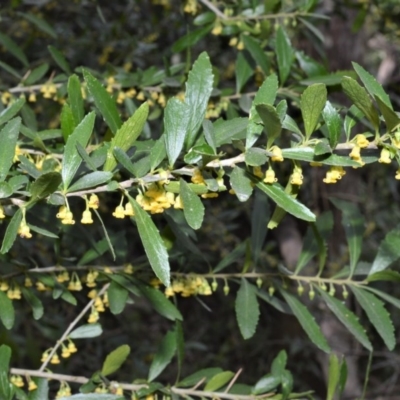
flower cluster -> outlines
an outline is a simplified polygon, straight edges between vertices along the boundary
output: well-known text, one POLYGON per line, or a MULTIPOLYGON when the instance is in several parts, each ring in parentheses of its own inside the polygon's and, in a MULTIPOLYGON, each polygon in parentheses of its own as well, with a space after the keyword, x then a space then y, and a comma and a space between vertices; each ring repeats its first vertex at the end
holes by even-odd
POLYGON ((328 184, 332 184, 337 182, 337 180, 340 180, 346 173, 342 166, 332 166, 328 172, 327 170, 326 177, 322 181, 328 184))
POLYGON ((57 393, 55 398, 57 399, 60 398, 71 396, 71 390, 67 382, 63 381, 62 381, 59 389, 57 393))
POLYGON ((207 296, 212 294, 212 288, 209 283, 206 279, 198 276, 187 276, 189 277, 184 277, 173 280, 170 286, 165 289, 165 294, 168 298, 176 294, 181 294, 182 297, 187 297, 195 295, 203 295, 207 296))

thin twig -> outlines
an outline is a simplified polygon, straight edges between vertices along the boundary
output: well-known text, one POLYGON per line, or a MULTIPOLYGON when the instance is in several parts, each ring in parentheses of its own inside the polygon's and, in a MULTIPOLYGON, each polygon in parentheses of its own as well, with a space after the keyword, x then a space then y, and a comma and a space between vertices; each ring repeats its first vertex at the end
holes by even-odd
POLYGON ((40 367, 39 372, 43 372, 53 356, 61 345, 67 338, 70 333, 77 324, 84 316, 88 310, 92 307, 97 297, 101 296, 109 287, 110 283, 106 283, 96 296, 88 302, 88 303, 79 314, 71 323, 61 337, 57 342, 48 355, 46 359, 40 367))
POLYGON ((226 20, 230 18, 227 16, 222 12, 208 0, 200 0, 203 4, 217 15, 218 15, 221 19, 226 20))
POLYGON ((229 383, 225 391, 224 392, 224 393, 228 393, 231 388, 238 378, 240 374, 241 374, 243 369, 241 368, 240 368, 229 383))

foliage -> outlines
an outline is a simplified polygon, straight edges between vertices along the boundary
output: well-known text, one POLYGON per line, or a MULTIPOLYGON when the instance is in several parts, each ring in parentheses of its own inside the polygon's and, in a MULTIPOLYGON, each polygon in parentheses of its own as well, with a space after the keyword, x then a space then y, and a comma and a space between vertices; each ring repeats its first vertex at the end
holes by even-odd
MULTIPOLYGON (((0 354, 0 397, 5 400, 51 398, 108 399, 169 397, 239 399, 262 397, 275 399, 334 398, 344 392, 347 376, 346 358, 337 355, 321 327, 321 307, 328 309, 363 348, 365 358, 383 343, 392 352, 396 346, 395 325, 387 309, 400 306, 398 299, 386 293, 387 282, 398 284, 400 275, 393 266, 399 258, 399 225, 383 224, 372 255, 364 226, 371 217, 357 204, 333 195, 325 210, 312 201, 311 186, 336 185, 340 181, 362 179, 367 173, 377 182, 380 170, 385 175, 384 184, 392 188, 400 177, 400 115, 396 110, 398 105, 371 74, 357 62, 351 70, 329 72, 328 66, 297 49, 296 35, 312 35, 311 43, 317 45, 323 33, 315 26, 326 18, 319 12, 318 1, 227 2, 226 6, 210 1, 187 0, 182 7, 165 0, 108 6, 86 0, 63 6, 47 0, 34 7, 23 1, 14 1, 1 12, 5 29, 0 35, 2 50, 0 133, 0 319, 2 324, 0 354), (288 313, 292 325, 296 318, 316 351, 328 354, 326 393, 299 382, 290 346, 269 349, 273 357, 254 374, 237 383, 242 372, 237 363, 224 367, 193 359, 194 350, 208 348, 195 334, 202 324, 214 334, 222 330, 219 320, 243 337, 234 336, 228 348, 247 346, 254 364, 255 351, 263 342, 259 326, 267 312, 270 323, 288 313), (294 266, 278 253, 274 229, 292 217, 304 230, 302 250, 294 266), (339 255, 331 248, 334 223, 332 211, 341 213, 347 251, 339 255), (83 362, 76 361, 77 341, 86 339, 80 352, 83 362), (348 100, 336 101, 338 92, 346 94, 348 100), (132 328, 121 334, 116 324, 132 328), (202 317, 201 307, 214 313, 202 317), (63 375, 55 372, 62 361, 63 375)), ((287 334, 277 323, 278 336, 287 334)))

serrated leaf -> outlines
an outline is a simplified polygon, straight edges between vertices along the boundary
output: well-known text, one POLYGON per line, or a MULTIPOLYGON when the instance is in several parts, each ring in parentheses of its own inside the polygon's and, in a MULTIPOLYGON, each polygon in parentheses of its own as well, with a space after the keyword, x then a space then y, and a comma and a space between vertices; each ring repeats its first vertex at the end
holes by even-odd
POLYGON ((266 54, 259 43, 252 36, 243 34, 241 38, 245 47, 249 52, 254 60, 261 68, 264 73, 268 74, 270 70, 270 63, 268 58, 266 54))
POLYGON ((179 156, 182 150, 188 130, 188 128, 190 117, 190 109, 188 105, 176 98, 171 98, 165 108, 164 115, 165 145, 170 167, 172 168, 175 162, 179 156))
POLYGON ((230 175, 230 183, 232 188, 235 192, 235 194, 241 202, 247 201, 251 195, 253 191, 253 187, 252 187, 250 179, 246 175, 246 171, 239 167, 235 166, 232 171, 230 175))
POLYGON ((44 311, 44 308, 42 303, 40 299, 36 296, 35 295, 32 290, 29 289, 22 286, 21 289, 23 295, 25 299, 30 305, 32 308, 33 316, 35 320, 39 320, 43 315, 44 311))
POLYGON ((95 187, 99 185, 103 184, 109 181, 113 176, 112 172, 100 171, 95 171, 86 174, 80 178, 73 184, 69 187, 68 191, 73 192, 82 190, 95 187))
POLYGON ((236 61, 235 65, 236 87, 236 93, 240 93, 243 88, 250 78, 254 73, 254 69, 247 59, 243 52, 238 52, 236 61))
POLYGON ((214 376, 209 380, 204 388, 205 393, 206 392, 214 392, 221 388, 225 385, 233 378, 235 374, 233 372, 229 371, 223 371, 214 376))
POLYGON ((148 286, 142 285, 138 285, 139 289, 142 293, 149 301, 155 310, 161 315, 168 319, 173 321, 178 320, 184 320, 180 312, 177 308, 172 302, 168 300, 164 293, 157 289, 148 286))
POLYGON ((380 83, 368 72, 362 67, 358 63, 352 62, 353 67, 359 77, 370 94, 374 97, 376 96, 380 98, 383 102, 389 109, 393 110, 393 108, 389 97, 385 91, 380 83))
POLYGON ((45 173, 33 182, 30 188, 31 196, 31 200, 35 201, 46 198, 46 197, 55 192, 58 188, 62 180, 61 175, 57 172, 52 171, 45 173))
POLYGON ((165 286, 170 286, 170 268, 167 251, 162 240, 159 232, 151 218, 140 206, 133 198, 129 196, 130 203, 131 203, 134 210, 135 219, 140 237, 151 266, 156 275, 165 286))
POLYGON ((92 338, 97 337, 101 335, 103 331, 101 325, 97 323, 93 324, 86 324, 79 327, 73 330, 68 336, 71 339, 77 339, 92 338))
POLYGON ((359 323, 357 318, 352 311, 349 310, 342 302, 335 298, 331 296, 323 290, 317 286, 315 286, 328 307, 336 316, 339 320, 355 337, 367 350, 372 351, 373 349, 372 345, 365 332, 365 330, 359 323))
POLYGON ((288 194, 284 190, 280 185, 276 184, 266 184, 262 182, 258 182, 256 186, 269 196, 277 205, 287 212, 302 220, 313 222, 316 220, 316 215, 310 211, 307 207, 288 194))
POLYGON ((15 57, 26 67, 28 67, 29 63, 27 58, 22 49, 18 46, 16 42, 7 35, 0 33, 0 44, 2 44, 6 50, 7 50, 15 57))
POLYGON ((254 166, 260 166, 266 164, 268 157, 265 149, 264 149, 252 147, 248 149, 247 149, 245 153, 245 162, 247 165, 254 166))
POLYGON ((198 229, 201 227, 204 217, 204 206, 198 195, 193 192, 188 184, 182 179, 180 179, 180 194, 184 209, 184 216, 190 227, 194 229, 198 229))
POLYGON ((324 84, 319 83, 312 85, 305 89, 305 90, 301 96, 300 105, 301 110, 304 123, 305 133, 306 139, 308 140, 315 129, 319 120, 319 118, 325 106, 327 99, 327 90, 324 84))
POLYGON ((242 335, 244 339, 249 339, 254 335, 257 326, 260 313, 259 306, 256 294, 257 290, 255 286, 249 283, 247 279, 242 278, 240 287, 237 293, 235 304, 235 308, 237 321, 242 335))
POLYGON ((349 248, 350 260, 350 277, 353 275, 361 253, 364 229, 364 219, 356 205, 352 203, 334 198, 330 198, 330 200, 336 207, 342 211, 342 224, 344 228, 349 248))
POLYGON ((221 368, 207 368, 200 370, 189 376, 185 378, 176 385, 179 387, 187 387, 194 386, 200 382, 200 381, 205 382, 209 381, 212 377, 220 373, 221 372, 223 372, 221 368))
POLYGON ((113 151, 115 147, 118 147, 125 151, 129 150, 131 148, 142 131, 148 116, 149 106, 147 102, 146 102, 141 105, 129 119, 123 123, 123 124, 115 133, 115 135, 111 141, 110 146, 107 152, 107 158, 103 168, 104 171, 112 171, 117 164, 117 162, 114 157, 113 151))
POLYGON ((156 169, 167 156, 165 139, 165 135, 162 135, 155 143, 151 151, 150 156, 150 170, 153 171, 156 169))
POLYGON ((278 89, 278 79, 276 74, 271 74, 265 79, 263 83, 257 91, 253 101, 253 105, 255 106, 258 104, 266 104, 273 105, 275 101, 278 89))
POLYGON ((77 75, 74 74, 69 77, 67 91, 68 89, 68 102, 72 112, 74 118, 75 124, 79 124, 84 117, 84 104, 82 94, 82 90, 80 81, 77 75))
POLYGON ((386 124, 388 132, 389 131, 390 132, 399 127, 400 123, 400 119, 396 112, 395 112, 385 104, 381 98, 375 95, 375 99, 381 112, 386 124))
POLYGON ((116 104, 114 100, 98 80, 88 71, 84 69, 83 75, 89 92, 93 98, 96 106, 99 110, 105 121, 108 126, 113 134, 116 134, 121 127, 122 123, 116 104))
POLYGON ((0 139, 1 143, 0 150, 0 182, 4 181, 13 163, 13 159, 15 154, 15 148, 17 143, 21 122, 21 118, 17 117, 8 122, 3 128, 0 132, 0 139))
POLYGON ((327 101, 323 110, 322 115, 328 130, 329 138, 328 138, 330 146, 334 149, 338 142, 340 137, 342 124, 342 120, 337 110, 332 105, 329 101, 327 101))
POLYGON ((174 329, 173 331, 169 331, 163 339, 155 355, 151 364, 148 377, 148 381, 152 381, 159 376, 171 361, 176 352, 177 348, 176 332, 174 329))
POLYGON ((315 319, 308 310, 296 297, 292 295, 288 292, 284 290, 280 290, 280 292, 298 320, 300 324, 312 342, 319 348, 328 354, 331 350, 319 326, 316 322, 315 319))
POLYGON ((130 347, 126 344, 120 346, 114 350, 109 354, 107 356, 104 362, 100 373, 104 376, 110 375, 118 370, 128 357, 130 353, 130 347))
POLYGON ((391 304, 400 309, 400 300, 397 298, 379 290, 367 286, 365 289, 375 294, 383 299, 387 302, 391 304))
POLYGON ((120 314, 124 309, 129 295, 128 290, 123 287, 113 280, 112 280, 109 287, 107 291, 109 302, 110 307, 110 311, 115 315, 120 314))
POLYGON ((0 252, 2 254, 6 254, 12 246, 17 236, 18 229, 22 220, 22 210, 18 209, 13 216, 8 225, 3 239, 2 246, 0 252))
POLYGON ((357 108, 363 112, 363 113, 372 124, 376 130, 380 129, 379 128, 379 117, 370 97, 365 89, 358 84, 355 80, 350 77, 345 76, 342 80, 342 86, 345 93, 352 101, 357 108))
POLYGON ((2 125, 7 122, 17 114, 25 104, 25 98, 19 98, 13 102, 6 108, 0 113, 0 125, 2 125))
POLYGON ((57 64, 67 75, 71 75, 72 73, 69 65, 66 59, 63 54, 63 53, 53 46, 49 45, 48 49, 52 57, 57 64))
POLYGON ((264 130, 267 135, 267 148, 271 147, 276 138, 280 135, 282 128, 281 121, 280 123, 280 118, 276 110, 272 105, 264 104, 257 104, 256 109, 264 125, 264 130))
POLYGON ((292 48, 290 40, 287 35, 283 28, 280 25, 276 34, 276 53, 279 73, 280 83, 283 86, 290 73, 291 68, 294 58, 295 53, 293 48, 292 48))
POLYGON ((76 142, 80 143, 84 147, 86 147, 88 143, 93 130, 95 119, 95 113, 93 112, 87 115, 75 129, 73 133, 69 136, 65 148, 61 173, 65 192, 67 190, 79 167, 82 161, 80 156, 76 147, 76 142))
POLYGON ((0 319, 6 329, 10 329, 13 327, 15 319, 15 313, 13 305, 11 300, 8 298, 6 293, 2 291, 0 291, 0 319))
POLYGON ((259 395, 270 392, 277 388, 281 383, 281 378, 277 376, 269 374, 268 374, 263 377, 256 383, 252 389, 251 393, 254 395, 259 395))
POLYGON ((238 245, 234 250, 230 252, 223 258, 219 262, 213 270, 213 274, 221 271, 239 259, 245 255, 247 243, 244 241, 238 245))
POLYGON ((369 320, 379 334, 390 351, 392 351, 396 345, 396 341, 393 323, 388 312, 384 306, 384 303, 379 300, 376 296, 362 289, 352 285, 351 289, 355 296, 358 302, 365 312, 369 320))
POLYGON ((198 131, 200 128, 204 119, 209 99, 212 91, 213 83, 213 79, 212 66, 207 53, 203 52, 199 56, 193 65, 188 77, 186 84, 185 102, 189 107, 189 112, 188 131, 185 140, 185 146, 187 150, 194 144, 198 131))

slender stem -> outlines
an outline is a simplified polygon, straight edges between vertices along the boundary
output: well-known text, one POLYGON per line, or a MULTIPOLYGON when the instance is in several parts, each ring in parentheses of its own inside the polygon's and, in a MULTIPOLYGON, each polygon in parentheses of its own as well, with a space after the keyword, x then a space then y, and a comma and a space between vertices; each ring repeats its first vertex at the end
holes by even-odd
POLYGON ((212 11, 219 17, 225 20, 230 19, 222 12, 208 0, 200 0, 204 5, 212 11))
POLYGON ((61 337, 57 342, 48 355, 46 359, 40 367, 39 372, 43 372, 53 356, 61 345, 67 338, 70 333, 81 319, 83 318, 87 311, 91 308, 95 301, 97 297, 101 296, 109 287, 110 283, 106 283, 103 287, 99 292, 96 297, 90 300, 88 303, 79 314, 71 323, 61 337))

